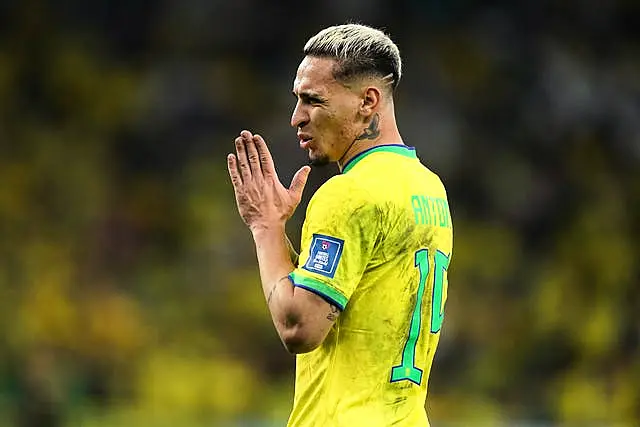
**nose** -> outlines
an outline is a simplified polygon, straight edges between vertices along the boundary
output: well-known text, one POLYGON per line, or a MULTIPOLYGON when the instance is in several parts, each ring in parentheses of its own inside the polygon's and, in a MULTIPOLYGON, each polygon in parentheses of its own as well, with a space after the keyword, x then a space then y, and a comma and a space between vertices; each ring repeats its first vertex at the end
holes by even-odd
POLYGON ((290 124, 294 128, 301 128, 305 126, 309 121, 309 117, 308 113, 300 101, 298 101, 293 111, 290 124))

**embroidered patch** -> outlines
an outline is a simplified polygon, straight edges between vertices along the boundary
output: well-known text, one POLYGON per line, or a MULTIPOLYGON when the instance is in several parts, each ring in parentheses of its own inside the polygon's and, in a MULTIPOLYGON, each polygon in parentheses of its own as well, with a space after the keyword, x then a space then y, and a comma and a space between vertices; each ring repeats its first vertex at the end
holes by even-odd
POLYGON ((318 234, 314 234, 312 239, 309 257, 303 268, 311 272, 321 274, 330 278, 334 277, 342 252, 344 244, 344 240, 333 237, 318 234))

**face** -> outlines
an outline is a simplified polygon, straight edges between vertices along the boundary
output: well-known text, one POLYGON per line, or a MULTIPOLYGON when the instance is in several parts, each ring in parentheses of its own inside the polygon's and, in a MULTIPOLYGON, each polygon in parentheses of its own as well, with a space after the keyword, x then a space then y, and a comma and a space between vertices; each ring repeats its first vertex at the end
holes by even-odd
POLYGON ((296 97, 297 101, 291 120, 292 127, 296 128, 301 148, 307 150, 311 164, 320 165, 338 161, 352 142, 362 130, 362 126, 359 120, 358 110, 361 100, 355 92, 334 79, 332 71, 336 62, 332 59, 312 57, 307 56, 301 63, 297 71, 293 87, 293 93, 296 97))

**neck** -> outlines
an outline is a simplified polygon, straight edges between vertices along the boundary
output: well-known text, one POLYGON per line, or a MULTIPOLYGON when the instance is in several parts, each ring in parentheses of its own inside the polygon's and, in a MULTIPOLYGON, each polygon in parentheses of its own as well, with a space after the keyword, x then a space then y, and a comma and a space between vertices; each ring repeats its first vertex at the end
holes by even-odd
POLYGON ((375 113, 368 127, 348 145, 341 157, 337 162, 339 168, 341 172, 346 164, 352 159, 362 152, 371 148, 382 145, 395 144, 403 144, 401 136, 397 128, 393 113, 383 116, 378 113, 375 113))

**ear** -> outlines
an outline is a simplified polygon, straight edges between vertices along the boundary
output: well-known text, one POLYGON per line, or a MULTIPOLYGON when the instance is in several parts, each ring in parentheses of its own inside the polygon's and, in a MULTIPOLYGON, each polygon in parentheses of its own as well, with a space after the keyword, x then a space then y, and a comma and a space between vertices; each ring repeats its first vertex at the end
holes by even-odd
POLYGON ((363 117, 368 117, 374 114, 377 110, 379 106, 382 101, 381 96, 382 95, 380 89, 375 86, 366 86, 364 89, 360 107, 360 112, 363 117))

